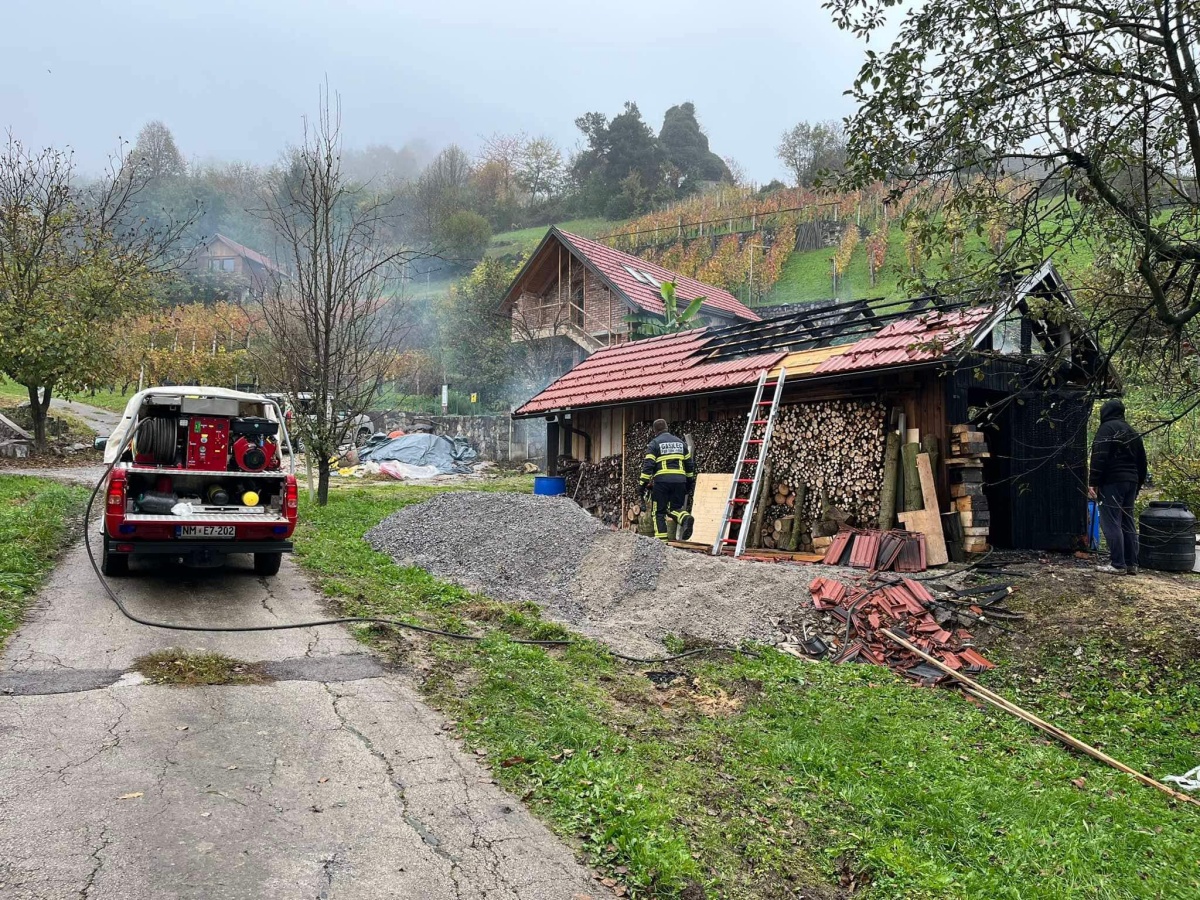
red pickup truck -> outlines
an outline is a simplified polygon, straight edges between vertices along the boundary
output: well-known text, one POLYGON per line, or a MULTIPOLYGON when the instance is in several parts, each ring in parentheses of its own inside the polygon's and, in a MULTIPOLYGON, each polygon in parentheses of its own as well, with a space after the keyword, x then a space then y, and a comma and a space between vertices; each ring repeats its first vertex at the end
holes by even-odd
POLYGON ((291 537, 297 522, 298 492, 283 412, 276 401, 259 395, 214 387, 177 386, 146 389, 129 400, 121 422, 105 442, 105 462, 113 466, 105 484, 102 572, 111 576, 128 574, 131 556, 171 557, 193 566, 220 566, 230 554, 253 554, 256 574, 273 577, 279 570, 283 553, 292 551, 291 537), (288 450, 289 472, 282 469, 283 450, 288 450))

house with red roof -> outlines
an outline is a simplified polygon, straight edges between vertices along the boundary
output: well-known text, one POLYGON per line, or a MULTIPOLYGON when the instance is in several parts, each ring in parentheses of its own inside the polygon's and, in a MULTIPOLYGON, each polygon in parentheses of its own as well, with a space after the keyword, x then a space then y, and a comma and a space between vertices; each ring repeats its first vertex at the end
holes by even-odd
POLYGON ((267 256, 255 250, 218 233, 214 233, 197 250, 188 261, 188 268, 198 274, 223 276, 239 280, 249 289, 260 291, 268 286, 274 277, 281 273, 279 266, 267 256))
POLYGON ((631 329, 626 317, 636 314, 663 315, 660 287, 665 282, 674 282, 681 308, 698 297, 706 298, 698 314, 701 324, 715 326, 760 320, 758 315, 725 290, 676 273, 638 257, 612 249, 602 243, 551 227, 502 298, 501 309, 512 318, 514 342, 535 341, 552 348, 561 373, 600 349, 628 342, 631 329))
MULTIPOLYGON (((650 421, 664 417, 674 433, 702 436, 731 421, 740 436, 759 380, 785 378, 780 413, 791 425, 771 446, 770 457, 806 485, 810 515, 825 501, 857 509, 860 525, 871 525, 879 510, 883 456, 889 432, 928 441, 934 449, 936 490, 944 512, 954 511, 947 454, 955 425, 985 434, 991 453, 982 464, 994 545, 1038 549, 1076 549, 1086 530, 1086 429, 1094 397, 1121 389, 1060 274, 1049 264, 1005 277, 990 291, 892 301, 824 302, 793 306, 777 317, 762 307, 754 319, 718 324, 681 333, 601 347, 517 409, 513 418, 546 418, 551 472, 563 456, 594 466, 620 456, 625 500, 636 497, 636 479, 650 421), (848 421, 859 429, 851 439, 837 423, 848 421)), ((737 440, 704 458, 697 454, 701 472, 732 472, 737 440)))

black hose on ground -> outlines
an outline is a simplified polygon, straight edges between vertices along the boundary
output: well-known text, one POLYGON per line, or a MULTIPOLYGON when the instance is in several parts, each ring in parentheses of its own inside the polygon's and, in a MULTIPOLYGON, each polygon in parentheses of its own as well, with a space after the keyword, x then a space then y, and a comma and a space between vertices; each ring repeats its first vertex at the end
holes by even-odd
MULTIPOLYGON (((84 541, 88 559, 103 589, 123 616, 136 624, 173 631, 234 633, 291 630, 338 624, 372 624, 408 630, 439 637, 476 642, 484 640, 483 636, 462 634, 424 626, 398 619, 363 616, 349 616, 287 624, 246 626, 202 626, 160 622, 141 617, 131 612, 111 587, 96 561, 90 541, 90 523, 95 500, 108 477, 133 439, 146 427, 152 435, 161 430, 161 426, 149 424, 165 421, 174 426, 173 419, 143 419, 131 433, 97 482, 89 498, 85 511, 84 541)), ((662 657, 644 658, 608 651, 613 657, 628 662, 642 664, 670 662, 710 652, 727 652, 754 655, 748 651, 733 647, 717 646, 701 648, 662 657)), ((580 643, 573 640, 538 640, 509 638, 514 643, 533 646, 552 647, 572 646, 580 643)), ((174 443, 170 460, 174 462, 174 443)), ((172 443, 175 437, 172 430, 172 443)))

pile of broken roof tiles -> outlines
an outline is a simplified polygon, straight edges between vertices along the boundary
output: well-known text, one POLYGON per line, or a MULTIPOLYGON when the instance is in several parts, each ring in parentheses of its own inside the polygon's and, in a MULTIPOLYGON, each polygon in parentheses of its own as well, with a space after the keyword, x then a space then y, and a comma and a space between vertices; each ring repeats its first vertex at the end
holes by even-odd
POLYGON ((927 567, 925 536, 919 532, 842 529, 833 539, 826 551, 822 563, 829 565, 840 565, 877 571, 891 571, 913 573, 925 571, 927 567))
POLYGON ((819 576, 810 585, 814 608, 829 612, 844 628, 842 638, 832 657, 833 662, 866 662, 887 667, 926 684, 934 684, 949 676, 890 640, 882 633, 886 628, 952 669, 974 674, 995 666, 971 646, 973 635, 959 625, 955 610, 938 602, 923 583, 911 579, 892 576, 887 580, 851 586, 819 576))

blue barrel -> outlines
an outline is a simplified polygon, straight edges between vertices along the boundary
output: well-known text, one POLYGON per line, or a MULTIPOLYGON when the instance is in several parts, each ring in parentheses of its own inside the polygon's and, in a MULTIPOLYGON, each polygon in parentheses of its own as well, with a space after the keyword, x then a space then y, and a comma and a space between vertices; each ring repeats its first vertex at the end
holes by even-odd
POLYGON ((1088 550, 1094 551, 1098 551, 1100 547, 1100 530, 1099 509, 1097 501, 1093 500, 1088 500, 1088 550))
POLYGON ((558 496, 566 493, 566 479, 563 477, 547 476, 535 476, 533 493, 536 495, 553 496, 558 496))

